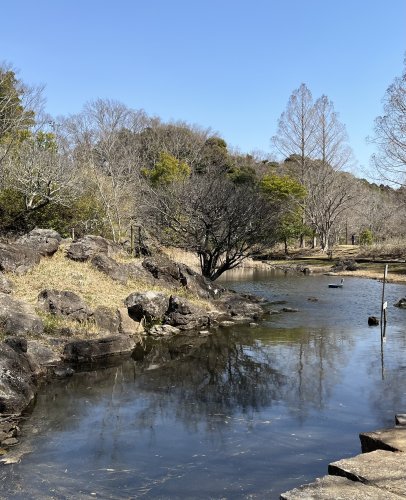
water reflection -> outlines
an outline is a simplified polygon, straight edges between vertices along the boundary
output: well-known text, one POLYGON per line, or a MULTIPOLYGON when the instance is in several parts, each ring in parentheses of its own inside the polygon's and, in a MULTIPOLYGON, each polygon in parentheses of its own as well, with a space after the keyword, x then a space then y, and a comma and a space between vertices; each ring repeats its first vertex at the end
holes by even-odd
MULTIPOLYGON (((268 298, 287 301, 298 313, 272 316, 257 328, 240 326, 205 337, 180 336, 170 340, 151 341, 124 363, 99 371, 80 373, 69 379, 43 387, 23 431, 25 438, 18 451, 33 451, 23 456, 21 463, 0 469, 0 478, 5 498, 277 498, 280 492, 324 474, 328 462, 359 452, 358 433, 391 424, 395 412, 404 411, 406 398, 401 381, 405 374, 406 341, 402 332, 403 317, 399 311, 391 311, 385 348, 385 380, 381 376, 380 331, 366 327, 366 318, 372 308, 375 295, 380 296, 378 283, 349 279, 346 288, 333 295, 326 292, 325 277, 310 279, 270 276, 265 273, 248 282, 234 281, 233 285, 247 291, 255 290, 268 298), (307 301, 309 295, 319 297, 317 302, 307 301)), ((399 295, 401 289, 388 287, 389 296, 399 295)))

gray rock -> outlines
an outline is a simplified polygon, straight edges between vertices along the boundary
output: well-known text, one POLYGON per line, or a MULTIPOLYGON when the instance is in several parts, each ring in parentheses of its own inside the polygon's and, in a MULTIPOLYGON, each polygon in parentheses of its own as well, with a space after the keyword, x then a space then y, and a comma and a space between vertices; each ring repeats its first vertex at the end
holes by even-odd
POLYGON ((33 370, 31 364, 25 354, 18 353, 11 347, 3 342, 0 345, 0 413, 7 414, 18 414, 23 411, 34 397, 35 393, 35 379, 33 370))
POLYGON ((194 271, 189 267, 183 264, 179 264, 180 278, 180 284, 192 293, 202 298, 210 298, 208 297, 218 298, 224 290, 222 287, 215 286, 200 274, 194 271))
POLYGON ((120 247, 114 243, 100 236, 88 235, 72 243, 68 249, 66 254, 68 258, 77 261, 86 261, 99 254, 104 254, 111 258, 122 250, 120 247))
POLYGON ((128 309, 129 316, 134 320, 139 322, 143 320, 149 325, 153 323, 162 321, 165 313, 168 307, 168 298, 165 294, 156 292, 149 291, 144 293, 140 293, 136 292, 129 295, 124 301, 125 305, 128 309))
POLYGON ((0 272, 0 293, 4 293, 8 294, 12 292, 13 288, 13 284, 4 274, 0 272))
POLYGON ((127 270, 125 266, 118 263, 112 258, 105 254, 101 253, 92 257, 91 262, 94 267, 101 272, 102 272, 114 280, 124 284, 127 282, 128 276, 127 270))
POLYGON ((98 306, 94 311, 94 319, 97 327, 101 332, 113 334, 118 334, 120 325, 120 318, 117 310, 113 311, 107 307, 102 306, 98 306))
POLYGON ((355 261, 351 259, 346 259, 348 260, 339 260, 331 269, 332 272, 349 271, 355 271, 359 269, 358 265, 355 261))
POLYGON ((299 310, 295 308, 288 307, 284 307, 280 310, 283 312, 287 312, 291 313, 298 312, 299 310))
POLYGON ((28 334, 43 334, 43 325, 42 321, 38 316, 32 306, 28 304, 13 298, 6 294, 0 293, 0 330, 7 335, 11 335, 18 336, 28 334))
POLYGON ((63 353, 63 357, 65 361, 75 363, 96 361, 113 356, 127 353, 131 353, 135 346, 135 341, 128 336, 118 335, 89 340, 76 340, 66 344, 63 353))
POLYGON ((54 315, 65 316, 69 317, 71 319, 83 322, 89 319, 93 314, 93 313, 80 296, 70 291, 62 291, 45 289, 47 290, 41 291, 38 297, 38 304, 44 311, 54 315))
MULTIPOLYGON (((175 263, 165 255, 161 254, 153 257, 148 257, 142 262, 142 266, 151 273, 154 278, 160 280, 167 282, 169 284, 182 284, 182 275, 179 264, 175 263)), ((186 281, 184 284, 186 285, 186 281)))
POLYGON ((170 325, 166 324, 164 325, 155 325, 150 328, 148 332, 149 335, 154 336, 172 336, 180 333, 180 329, 170 325))
POLYGON ((31 247, 34 251, 38 253, 42 256, 50 256, 54 254, 58 249, 62 238, 59 233, 51 229, 40 229, 36 228, 29 233, 21 237, 17 241, 17 243, 23 245, 31 247))
POLYGON ((27 351, 28 346, 27 339, 24 337, 11 337, 13 336, 6 338, 4 342, 12 348, 18 353, 26 353, 27 351))
POLYGON ((125 271, 128 277, 134 280, 134 281, 146 284, 150 284, 152 285, 156 284, 156 280, 151 273, 138 262, 129 262, 131 263, 123 264, 124 268, 125 266, 125 271))
POLYGON ((61 359, 59 354, 54 350, 40 342, 35 340, 29 340, 27 343, 27 353, 30 358, 40 367, 45 367, 49 365, 60 363, 61 359))
POLYGON ((380 322, 380 321, 377 317, 373 316, 369 316, 368 319, 368 325, 371 326, 378 326, 380 322))
POLYGON ((217 303, 217 306, 224 308, 227 313, 232 317, 244 317, 249 319, 249 321, 256 321, 264 315, 264 309, 261 305, 259 299, 252 296, 228 292, 221 297, 217 303))
POLYGON ((66 367, 62 366, 61 367, 57 367, 53 369, 53 373, 56 377, 60 378, 64 378, 71 377, 75 372, 75 370, 70 367, 66 367))
POLYGON ((130 336, 135 337, 141 338, 141 334, 144 332, 144 328, 142 322, 135 321, 129 316, 129 312, 127 308, 118 308, 117 312, 119 320, 119 333, 130 336))
POLYGON ((176 327, 182 330, 196 330, 205 327, 210 326, 210 319, 208 313, 203 309, 196 306, 186 299, 174 296, 171 296, 169 300, 169 306, 164 318, 164 324, 168 324, 176 327))
POLYGON ((32 247, 16 243, 12 244, 8 244, 0 243, 0 271, 7 272, 13 272, 21 275, 31 269, 40 262, 40 254, 32 248, 32 247))

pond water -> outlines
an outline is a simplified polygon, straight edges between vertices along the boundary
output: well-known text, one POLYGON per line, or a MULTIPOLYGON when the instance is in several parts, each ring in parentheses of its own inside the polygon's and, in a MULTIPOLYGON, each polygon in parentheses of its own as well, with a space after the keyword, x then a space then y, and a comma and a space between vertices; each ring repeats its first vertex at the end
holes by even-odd
POLYGON ((346 278, 343 289, 329 289, 327 285, 338 278, 317 275, 303 276, 278 274, 268 271, 237 271, 228 274, 221 283, 239 291, 258 294, 272 301, 286 301, 286 306, 299 309, 297 313, 284 313, 270 316, 257 327, 240 326, 219 330, 211 336, 200 338, 179 336, 171 340, 148 342, 145 353, 139 352, 119 365, 97 371, 78 373, 68 380, 58 381, 43 387, 30 414, 22 428, 21 463, 0 467, 0 494, 1 498, 82 499, 92 498, 125 499, 277 499, 282 492, 326 474, 328 462, 360 453, 359 433, 393 425, 395 413, 406 412, 406 311, 391 306, 406 290, 400 285, 387 284, 386 295, 389 305, 386 341, 382 346, 379 327, 367 327, 368 315, 379 315, 382 286, 378 281, 346 278))

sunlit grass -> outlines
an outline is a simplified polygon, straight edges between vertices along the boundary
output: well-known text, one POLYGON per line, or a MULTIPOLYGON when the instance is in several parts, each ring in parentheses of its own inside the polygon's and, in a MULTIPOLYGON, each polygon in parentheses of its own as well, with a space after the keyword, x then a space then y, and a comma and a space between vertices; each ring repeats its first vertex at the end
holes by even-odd
POLYGON ((40 292, 45 289, 64 290, 74 292, 83 298, 89 307, 93 309, 100 305, 114 310, 123 306, 125 298, 132 292, 144 292, 149 290, 165 293, 169 295, 174 293, 186 297, 204 307, 209 307, 208 302, 191 295, 180 286, 177 290, 160 285, 153 285, 141 281, 129 279, 125 285, 116 281, 94 268, 90 262, 79 262, 68 259, 65 255, 65 249, 62 245, 53 257, 41 259, 40 263, 27 273, 20 276, 9 273, 9 277, 15 285, 13 296, 35 306, 40 292))

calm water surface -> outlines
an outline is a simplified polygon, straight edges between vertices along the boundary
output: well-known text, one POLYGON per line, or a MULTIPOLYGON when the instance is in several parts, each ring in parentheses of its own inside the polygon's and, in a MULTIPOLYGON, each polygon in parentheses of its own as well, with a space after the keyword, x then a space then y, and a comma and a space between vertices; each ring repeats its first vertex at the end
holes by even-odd
POLYGON ((239 291, 255 293, 273 301, 286 301, 286 306, 298 308, 300 312, 272 315, 256 328, 243 326, 222 330, 206 338, 177 337, 170 341, 155 341, 148 345, 146 353, 104 370, 77 374, 71 379, 54 383, 43 388, 29 417, 23 427, 21 450, 25 452, 20 463, 0 467, 1 498, 78 499, 82 498, 225 499, 277 499, 280 493, 326 474, 328 462, 360 453, 358 433, 393 425, 394 413, 406 411, 406 311, 392 307, 396 299, 405 295, 406 289, 399 285, 387 285, 389 320, 386 342, 381 350, 380 329, 366 326, 368 315, 379 315, 382 285, 376 281, 346 278, 343 289, 329 289, 327 285, 338 278, 314 275, 306 276, 278 275, 270 272, 231 272, 222 283, 239 291))

